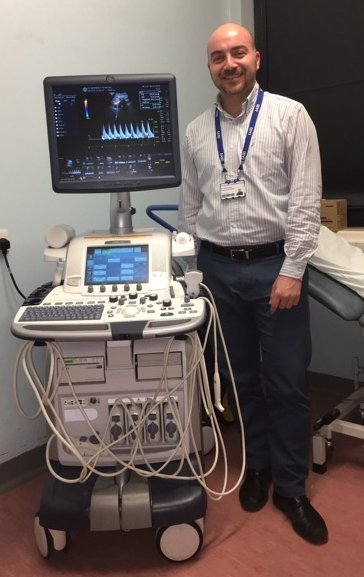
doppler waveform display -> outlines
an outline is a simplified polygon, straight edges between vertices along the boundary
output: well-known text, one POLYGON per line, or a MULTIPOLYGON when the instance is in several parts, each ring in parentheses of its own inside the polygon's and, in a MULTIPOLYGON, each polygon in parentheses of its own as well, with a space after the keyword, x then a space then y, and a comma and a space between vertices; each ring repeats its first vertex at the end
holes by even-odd
POLYGON ((150 127, 148 121, 145 126, 143 121, 142 121, 134 127, 132 122, 128 127, 125 123, 123 129, 120 123, 117 127, 116 124, 108 125, 107 130, 103 124, 103 127, 101 137, 102 140, 115 140, 138 139, 146 139, 144 138, 152 139, 156 137, 150 127))

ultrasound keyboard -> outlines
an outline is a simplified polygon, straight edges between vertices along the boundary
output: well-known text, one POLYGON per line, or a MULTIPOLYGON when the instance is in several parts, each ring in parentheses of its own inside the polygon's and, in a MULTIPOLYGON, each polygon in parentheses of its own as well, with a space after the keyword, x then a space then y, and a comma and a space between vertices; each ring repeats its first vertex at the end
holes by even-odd
POLYGON ((104 305, 96 304, 88 304, 84 305, 76 304, 70 305, 41 306, 30 306, 26 307, 18 322, 26 322, 47 321, 51 322, 96 320, 100 320, 104 309, 104 305))

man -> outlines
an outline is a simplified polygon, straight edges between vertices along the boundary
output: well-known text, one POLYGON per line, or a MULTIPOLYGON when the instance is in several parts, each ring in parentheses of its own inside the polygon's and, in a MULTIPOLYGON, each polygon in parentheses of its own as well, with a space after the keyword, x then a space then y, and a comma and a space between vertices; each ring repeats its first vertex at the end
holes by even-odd
POLYGON ((215 104, 187 126, 183 158, 183 184, 179 207, 179 229, 195 235, 198 252, 197 266, 203 272, 204 282, 212 291, 217 305, 238 390, 239 402, 244 420, 247 456, 247 471, 239 496, 242 509, 258 512, 268 501, 270 482, 274 481, 273 504, 284 512, 299 535, 313 544, 326 543, 328 536, 325 522, 306 497, 305 486, 309 465, 310 429, 310 408, 305 376, 310 357, 310 336, 306 263, 316 249, 320 225, 321 170, 316 130, 304 107, 298 102, 262 91, 255 80, 261 59, 249 30, 231 22, 215 29, 208 42, 208 66, 212 80, 219 91, 215 104))

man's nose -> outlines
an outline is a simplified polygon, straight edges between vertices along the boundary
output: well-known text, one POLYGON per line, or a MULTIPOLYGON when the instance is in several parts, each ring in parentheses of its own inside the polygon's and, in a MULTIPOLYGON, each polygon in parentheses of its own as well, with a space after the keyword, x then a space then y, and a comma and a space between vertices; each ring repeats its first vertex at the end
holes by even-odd
POLYGON ((225 64, 225 68, 230 69, 234 68, 236 67, 236 63, 234 58, 229 54, 226 55, 225 64))

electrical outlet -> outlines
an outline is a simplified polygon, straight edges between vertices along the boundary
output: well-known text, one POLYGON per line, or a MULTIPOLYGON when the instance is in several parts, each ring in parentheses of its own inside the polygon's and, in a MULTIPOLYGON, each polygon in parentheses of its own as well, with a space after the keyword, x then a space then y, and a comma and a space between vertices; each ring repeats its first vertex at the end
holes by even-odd
POLYGON ((8 229, 2 228, 0 228, 0 238, 4 238, 7 239, 8 237, 9 232, 8 229))

